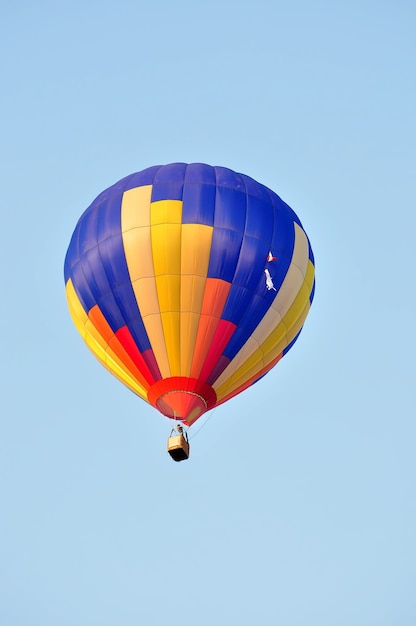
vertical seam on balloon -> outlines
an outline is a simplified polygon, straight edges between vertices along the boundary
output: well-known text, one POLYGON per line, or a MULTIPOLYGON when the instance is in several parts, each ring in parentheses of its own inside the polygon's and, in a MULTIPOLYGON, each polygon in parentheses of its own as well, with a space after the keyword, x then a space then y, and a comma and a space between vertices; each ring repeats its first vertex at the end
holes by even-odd
MULTIPOLYGON (((162 375, 161 368, 163 364, 167 364, 168 369, 166 350, 165 344, 162 348, 159 342, 155 342, 155 327, 152 322, 152 318, 157 317, 159 323, 155 325, 160 329, 160 336, 156 330, 156 336, 164 340, 162 324, 160 316, 159 303, 157 299, 157 287, 156 289, 152 244, 152 237, 151 214, 152 208, 151 195, 154 183, 132 188, 128 191, 137 191, 146 187, 150 187, 150 195, 148 199, 149 205, 146 204, 146 220, 140 219, 140 213, 141 205, 136 206, 135 210, 136 218, 139 218, 135 224, 133 230, 136 230, 146 235, 145 244, 141 242, 145 250, 142 250, 149 261, 148 273, 145 276, 141 268, 133 280, 139 284, 132 286, 138 310, 151 348, 151 352, 160 375, 162 375), (152 300, 154 295, 157 308, 151 309, 151 313, 147 313, 148 303, 146 299, 146 290, 140 282, 151 278, 152 282, 151 290, 152 292, 152 300), (144 315, 141 306, 145 309, 147 315, 144 315)), ((166 366, 162 369, 166 372, 166 366)), ((130 272, 129 264, 128 268, 130 272)))
MULTIPOLYGON (((77 262, 80 268, 81 272, 83 276, 84 282, 84 283, 91 294, 91 291, 88 283, 86 279, 86 275, 85 274, 83 265, 81 261, 83 255, 81 255, 80 250, 80 234, 81 228, 79 224, 77 231, 77 242, 78 260, 77 262)), ((77 289, 76 288, 75 290, 77 294, 78 298, 80 298, 80 294, 79 294, 77 289)), ((86 332, 85 329, 87 319, 84 323, 84 332, 86 332)), ((90 311, 86 311, 87 318, 88 320, 88 312, 90 311)), ((75 288, 75 284, 74 287, 75 288)))
MULTIPOLYGON (((97 298, 91 290, 88 284, 84 270, 83 263, 81 262, 83 257, 85 257, 85 253, 80 254, 80 228, 78 228, 77 236, 78 248, 78 263, 80 267, 84 280, 85 284, 93 297, 95 304, 98 304, 97 298)), ((104 274, 106 278, 109 285, 111 285, 104 265, 98 240, 98 213, 95 228, 95 238, 96 244, 89 249, 96 248, 104 274)), ((108 293, 112 294, 117 304, 121 318, 125 324, 125 319, 121 311, 118 300, 115 295, 113 290, 109 289, 108 293)), ((114 336, 116 331, 111 327, 114 336)), ((98 211, 98 207, 94 206, 94 210, 98 211)), ((106 241, 112 237, 108 237, 102 241, 106 241)), ((123 253, 124 251, 124 245, 123 247, 123 253)), ((100 294, 102 296, 106 294, 100 294)))
MULTIPOLYGON (((206 271, 206 276, 204 289, 204 293, 207 288, 208 282, 208 278, 209 264, 212 252, 213 241, 214 237, 215 210, 215 199, 214 201, 214 211, 212 231, 211 237, 210 248, 208 257, 208 261, 206 271)), ((200 313, 199 311, 198 332, 199 330, 199 326, 201 323, 201 316, 202 308, 204 300, 204 295, 201 304, 200 313)), ((217 186, 217 176, 214 168, 215 178, 215 183, 217 186)), ((203 367, 203 363, 200 364, 199 372, 201 372, 203 367)), ((205 355, 205 360, 208 354, 208 350, 205 355)), ((192 369, 192 362, 191 364, 191 371, 192 369)))
MULTIPOLYGON (((124 244, 122 234, 121 213, 123 196, 121 193, 120 199, 120 203, 118 213, 118 221, 119 231, 118 235, 121 241, 121 246, 125 264, 128 273, 127 261, 125 253, 124 244)), ((111 287, 112 283, 110 280, 104 263, 102 258, 100 246, 98 242, 98 218, 97 220, 97 231, 96 235, 97 245, 97 250, 102 266, 105 275, 108 283, 111 287)), ((118 308, 120 314, 120 318, 123 320, 124 326, 127 326, 127 323, 120 306, 119 299, 116 294, 116 290, 115 288, 120 285, 114 285, 114 288, 110 290, 113 296, 118 308)), ((102 240, 105 241, 115 237, 113 234, 111 237, 108 237, 102 240)), ((113 335, 115 335, 117 329, 111 328, 113 332, 113 335)))
MULTIPOLYGON (((247 188, 246 179, 247 178, 243 177, 246 195, 246 223, 245 227, 244 238, 246 235, 247 224, 248 216, 248 198, 250 194, 247 188)), ((274 219, 275 215, 274 208, 272 202, 269 202, 272 208, 273 222, 273 230, 271 230, 269 245, 266 247, 270 248, 273 239, 274 227, 274 219)), ((257 287, 255 292, 254 290, 250 295, 250 298, 246 308, 246 311, 250 309, 251 304, 252 304, 255 297, 257 297, 257 287)), ((265 255, 264 262, 262 266, 261 271, 259 271, 259 281, 261 281, 263 277, 263 273, 266 265, 266 252, 265 255)), ((239 319, 238 328, 243 328, 243 326, 240 326, 240 320, 244 319, 245 313, 243 313, 239 319)), ((264 188, 269 192, 269 191, 265 186, 264 188)), ((232 282, 236 285, 237 283, 232 282)), ((270 303, 269 309, 271 305, 270 303)), ((270 193, 269 196, 270 199, 270 193)), ((245 286, 241 285, 243 287, 245 286)))
MULTIPOLYGON (((241 253, 246 236, 247 232, 248 212, 248 200, 249 192, 247 188, 247 182, 245 176, 239 175, 242 181, 244 186, 245 196, 245 217, 244 230, 242 233, 242 238, 240 243, 240 247, 237 260, 235 267, 233 276, 231 281, 231 285, 236 285, 235 279, 238 268, 240 261, 241 253)), ((257 294, 254 292, 252 292, 246 309, 247 310, 250 306, 257 294)), ((240 322, 244 317, 244 312, 239 318, 238 322, 236 325, 236 329, 241 329, 240 322)), ((225 303, 224 308, 225 309, 228 303, 231 292, 230 288, 230 292, 225 303)), ((225 346, 222 355, 224 353, 231 340, 231 337, 230 339, 225 346)), ((234 358, 237 357, 240 351, 239 349, 234 358)), ((216 381, 213 380, 209 382, 212 384, 216 381)), ((244 288, 244 285, 240 284, 238 285, 244 288)), ((222 372, 221 372, 216 377, 221 376, 222 372)), ((259 273, 259 280, 261 279, 261 275, 259 273)), ((273 212, 273 219, 274 217, 274 210, 273 212)), ((262 270, 263 273, 263 267, 262 270)))
MULTIPOLYGON (((246 182, 244 177, 240 174, 235 174, 239 180, 243 182, 245 193, 245 204, 244 227, 242 231, 238 230, 234 231, 241 235, 237 257, 232 277, 230 281, 231 286, 220 317, 218 321, 224 320, 223 315, 224 311, 226 308, 232 291, 232 287, 235 283, 235 278, 239 264, 242 249, 247 227, 247 214, 248 206, 246 182)), ((233 322, 235 328, 219 356, 220 359, 224 354, 224 352, 230 341, 235 331, 239 327, 233 322)), ((217 203, 214 204, 214 225, 215 223, 215 216, 217 203)), ((216 190, 218 190, 217 173, 215 169, 216 181, 216 190)), ((203 363, 201 371, 203 370, 205 363, 203 363)), ((214 380, 210 380, 210 384, 213 384, 214 380)), ((209 356, 209 350, 206 356, 209 356)), ((206 378, 209 379, 210 375, 206 378)))
MULTIPOLYGON (((259 296, 258 287, 265 276, 263 274, 266 264, 267 253, 265 249, 264 256, 264 262, 258 272, 258 280, 256 288, 249 294, 249 299, 244 313, 240 317, 238 321, 238 327, 240 331, 246 329, 247 335, 249 331, 247 327, 242 325, 244 318, 251 309, 255 310, 253 303, 255 299, 259 296)), ((244 239, 246 240, 246 234, 248 241, 247 228, 248 212, 249 206, 248 204, 250 193, 247 187, 247 178, 243 177, 244 184, 246 195, 246 219, 244 235, 244 239)), ((269 198, 269 203, 272 211, 273 227, 274 228, 275 213, 273 205, 270 192, 267 187, 262 187, 267 191, 269 198)), ((244 344, 241 344, 238 348, 231 360, 236 358, 244 344)), ((268 243, 267 249, 270 249, 273 236, 273 230, 271 230, 270 239, 268 243)), ((261 243, 263 243, 263 238, 252 237, 261 243)), ((251 334, 246 337, 246 342, 250 339, 251 334)), ((257 321, 256 327, 260 323, 261 319, 257 321)), ((249 319, 245 320, 246 324, 251 320, 249 319)), ((234 280, 232 284, 237 284, 234 280)), ((244 288, 244 285, 239 285, 244 288)), ((265 299, 264 295, 263 299, 265 299)))
POLYGON ((182 274, 181 270, 182 260, 182 251, 183 229, 183 188, 182 186, 181 203, 181 218, 179 240, 180 257, 179 274, 179 283, 178 306, 177 329, 176 329, 178 345, 178 369, 178 373, 180 377, 182 375, 181 368, 181 320, 182 314, 181 307, 182 281, 182 274))
MULTIPOLYGON (((199 312, 199 316, 196 333, 194 345, 194 350, 196 347, 198 338, 201 330, 202 310, 206 289, 207 291, 208 279, 209 267, 212 250, 213 240, 214 240, 215 224, 216 198, 218 184, 217 171, 216 167, 211 166, 211 169, 213 172, 215 180, 214 187, 215 190, 213 211, 212 226, 211 243, 208 258, 205 280, 204 291, 200 308, 199 312)), ((201 373, 204 363, 205 362, 200 363, 199 366, 194 362, 195 356, 195 352, 191 358, 190 365, 190 375, 196 368, 201 373)), ((205 356, 206 357, 208 353, 207 349, 205 356)))
MULTIPOLYGON (((245 229, 247 225, 248 204, 248 191, 245 177, 244 180, 244 186, 246 194, 246 220, 245 229)), ((248 309, 254 298, 256 294, 255 292, 252 292, 251 297, 248 303, 247 308, 248 309)), ((239 323, 244 317, 244 313, 240 318, 239 323)), ((273 233, 274 231, 272 230, 271 238, 273 237, 273 233)), ((272 211, 273 215, 273 220, 274 218, 274 210, 272 211)), ((238 353, 237 351, 237 353, 234 358, 237 357, 238 353)), ((244 233, 245 234, 246 233, 246 229, 244 233)), ((273 222, 273 226, 274 228, 274 224, 273 222)), ((265 264, 264 262, 263 267, 265 264)))
MULTIPOLYGON (((242 240, 240 244, 240 248, 233 278, 232 283, 234 285, 234 280, 236 275, 237 269, 240 262, 241 251, 246 234, 247 230, 248 210, 248 193, 246 181, 245 176, 241 176, 244 185, 245 195, 245 219, 243 235, 242 240)), ((239 319, 237 325, 236 323, 236 328, 240 328, 240 320, 244 317, 244 313, 239 319)), ((249 305, 253 298, 253 294, 252 293, 248 305, 249 305)), ((211 381, 212 383, 215 381, 211 381)))
POLYGON ((185 374, 182 371, 182 321, 183 313, 181 304, 182 300, 183 290, 182 269, 183 243, 183 205, 184 189, 187 171, 190 164, 186 164, 185 169, 183 173, 181 198, 182 204, 181 216, 180 247, 180 275, 179 298, 179 312, 178 329, 179 339, 178 337, 179 345, 179 375, 181 376, 185 374))
MULTIPOLYGON (((169 319, 169 314, 176 313, 178 321, 180 318, 180 307, 174 311, 171 308, 163 313, 165 321, 165 324, 163 321, 161 309, 161 291, 157 286, 157 294, 159 309, 159 315, 161 319, 163 337, 165 342, 165 347, 170 377, 177 375, 171 368, 176 366, 175 363, 175 359, 172 360, 175 354, 175 350, 169 349, 167 340, 168 336, 168 327, 166 324, 166 318, 173 324, 174 318, 172 314, 169 319)), ((182 211, 183 201, 175 199, 176 200, 169 199, 152 203, 152 210, 158 202, 180 202, 181 219, 180 223, 172 220, 168 221, 168 214, 161 224, 165 229, 164 241, 167 241, 168 225, 180 226, 180 232, 179 249, 181 248, 182 230, 182 211)), ((167 262, 163 272, 165 273, 158 275, 166 277, 166 281, 168 284, 168 277, 177 276, 179 280, 179 286, 181 283, 181 273, 169 273, 167 270, 167 262)), ((179 329, 174 327, 172 336, 173 340, 179 340, 179 329)), ((154 263, 156 252, 153 248, 154 237, 152 237, 152 258, 154 263)), ((176 362, 179 358, 179 349, 176 355, 176 362)), ((180 290, 179 293, 176 292, 177 297, 180 297, 180 290)), ((157 279, 156 272, 155 274, 155 280, 157 279)), ((152 231, 153 229, 155 225, 152 225, 152 231)))
MULTIPOLYGON (((81 227, 79 227, 77 232, 78 252, 78 263, 84 279, 84 283, 91 294, 95 303, 98 304, 96 295, 90 290, 89 282, 87 281, 82 260, 86 253, 80 254, 80 237, 81 227)), ((98 214, 95 227, 95 249, 96 247, 102 266, 102 260, 99 248, 98 239, 98 214)), ((89 312, 92 308, 91 306, 87 312, 87 319, 84 325, 84 332, 88 332, 85 330, 88 319, 89 312)), ((109 283, 108 278, 104 269, 104 273, 109 283)), ((97 209, 94 205, 94 210, 98 210, 98 206, 97 209)), ((112 328, 114 334, 116 333, 112 328)), ((79 296, 78 292, 77 294, 78 298, 79 296)))
MULTIPOLYGON (((275 232, 276 214, 275 205, 274 207, 273 199, 274 199, 271 191, 268 187, 264 187, 266 188, 272 210, 272 214, 273 224, 272 233, 270 241, 270 247, 272 244, 275 232)), ((266 312, 267 313, 273 305, 274 302, 277 295, 277 291, 275 296, 271 302, 266 312)), ((266 357, 267 356, 259 343, 259 347, 262 351, 263 364, 266 357)), ((256 327, 257 328, 261 321, 261 319, 256 327)), ((265 317, 263 315, 262 319, 265 317)), ((251 337, 254 334, 252 333, 251 337)))
MULTIPOLYGON (((84 280, 85 284, 86 283, 86 279, 82 264, 81 265, 80 244, 80 224, 78 221, 77 228, 76 238, 77 244, 78 259, 77 263, 79 264, 84 280)), ((80 295, 78 292, 78 290, 75 285, 71 279, 75 292, 78 298, 79 299, 80 299, 80 295)), ((85 332, 85 328, 86 320, 83 324, 84 330, 84 334, 85 332)), ((71 267, 71 276, 73 273, 73 267, 71 267)), ((88 320, 88 311, 85 311, 87 318, 88 320)))
MULTIPOLYGON (((129 187, 129 189, 124 189, 121 204, 121 232, 126 261, 126 265, 131 285, 133 296, 137 310, 149 348, 141 350, 134 340, 138 351, 144 360, 149 371, 153 371, 144 355, 146 351, 150 351, 157 369, 159 370, 158 375, 161 375, 156 359, 140 306, 138 295, 134 283, 138 278, 133 271, 133 267, 137 272, 137 268, 134 262, 135 258, 139 253, 139 248, 128 243, 128 233, 133 233, 149 227, 141 225, 139 218, 143 203, 143 199, 139 197, 140 203, 136 197, 133 204, 129 198, 132 193, 138 194, 140 190, 144 191, 149 188, 151 191, 152 185, 150 184, 136 187, 129 187)), ((134 339, 130 328, 127 324, 125 327, 134 339)), ((148 210, 150 211, 150 196, 148 210)))
POLYGON ((182 205, 181 210, 181 217, 180 240, 180 266, 179 281, 179 301, 178 324, 177 332, 178 334, 178 340, 179 352, 178 356, 179 376, 182 376, 182 357, 181 334, 182 315, 181 304, 182 292, 183 288, 182 271, 182 260, 183 252, 182 248, 183 238, 183 187, 187 169, 189 165, 186 165, 184 174, 183 175, 181 198, 182 205))
POLYGON ((155 286, 157 299, 159 312, 158 313, 159 319, 165 345, 165 350, 167 365, 169 372, 169 376, 172 376, 171 365, 170 366, 169 356, 167 348, 166 337, 162 316, 161 309, 161 305, 159 291, 157 284, 157 278, 155 270, 155 259, 156 251, 154 248, 154 234, 153 230, 155 225, 154 225, 152 220, 156 202, 153 202, 151 197, 150 210, 150 243, 152 255, 152 261, 154 276, 155 286))

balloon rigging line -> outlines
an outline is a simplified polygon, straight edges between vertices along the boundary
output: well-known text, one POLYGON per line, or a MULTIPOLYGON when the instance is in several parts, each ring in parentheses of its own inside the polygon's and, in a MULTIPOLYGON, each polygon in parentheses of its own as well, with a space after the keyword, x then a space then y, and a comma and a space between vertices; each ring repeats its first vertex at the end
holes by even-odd
POLYGON ((193 435, 189 437, 189 440, 193 439, 196 435, 200 433, 201 431, 206 425, 211 418, 214 413, 216 409, 216 407, 214 407, 214 408, 209 414, 207 418, 204 422, 199 428, 193 435))

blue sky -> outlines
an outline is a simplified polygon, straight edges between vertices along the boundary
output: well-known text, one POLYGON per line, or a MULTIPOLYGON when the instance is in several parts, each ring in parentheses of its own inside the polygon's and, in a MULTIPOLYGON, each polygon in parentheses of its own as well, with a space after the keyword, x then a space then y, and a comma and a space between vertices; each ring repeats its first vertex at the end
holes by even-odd
POLYGON ((416 127, 415 32, 416 7, 409 0, 286 2, 280 0, 146 3, 122 1, 23 2, 0 6, 2 81, 0 101, 2 195, 0 244, 2 340, 0 438, 0 624, 11 626, 220 625, 283 624, 287 626, 414 626, 416 617, 415 407, 415 221, 414 200, 416 127), (111 378, 86 350, 69 317, 64 294, 63 263, 70 236, 80 214, 103 189, 136 170, 173 161, 204 162, 240 171, 271 187, 299 214, 315 252, 317 279, 315 299, 300 340, 283 361, 259 383, 191 428, 191 460, 175 465, 164 451, 171 424, 111 378))

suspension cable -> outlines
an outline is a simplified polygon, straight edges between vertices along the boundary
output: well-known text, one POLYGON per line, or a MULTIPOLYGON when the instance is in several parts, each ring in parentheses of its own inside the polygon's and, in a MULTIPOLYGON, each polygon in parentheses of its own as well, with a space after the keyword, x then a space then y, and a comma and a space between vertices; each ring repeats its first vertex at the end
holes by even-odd
POLYGON ((189 440, 192 440, 196 435, 200 433, 202 429, 206 426, 208 422, 211 418, 215 411, 217 407, 214 407, 212 411, 209 414, 206 419, 196 432, 193 433, 192 436, 189 437, 189 440))

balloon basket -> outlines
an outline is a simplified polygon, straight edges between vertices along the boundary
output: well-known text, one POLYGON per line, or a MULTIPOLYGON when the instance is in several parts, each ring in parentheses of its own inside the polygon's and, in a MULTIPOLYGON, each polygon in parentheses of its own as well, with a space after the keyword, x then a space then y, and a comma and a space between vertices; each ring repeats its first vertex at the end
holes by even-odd
POLYGON ((168 440, 167 446, 167 450, 172 459, 177 462, 185 460, 189 458, 190 447, 188 442, 183 434, 178 435, 170 436, 168 440))

